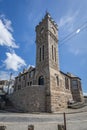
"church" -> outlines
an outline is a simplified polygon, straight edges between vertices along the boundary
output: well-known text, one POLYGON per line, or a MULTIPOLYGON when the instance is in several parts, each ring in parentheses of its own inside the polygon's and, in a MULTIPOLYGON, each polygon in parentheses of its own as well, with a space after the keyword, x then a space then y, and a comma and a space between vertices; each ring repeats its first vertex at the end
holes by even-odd
POLYGON ((58 26, 54 20, 52 18, 48 12, 47 11, 44 17, 41 21, 36 27, 35 29, 36 31, 36 65, 35 67, 31 66, 30 67, 28 70, 24 69, 22 73, 21 71, 18 76, 15 78, 14 93, 12 94, 10 99, 11 99, 15 107, 25 111, 26 112, 57 112, 63 108, 67 108, 68 104, 70 101, 79 102, 83 102, 84 100, 81 83, 81 79, 79 77, 72 75, 74 74, 68 73, 66 74, 60 70, 59 63, 59 58, 58 53, 59 55, 58 46, 58 26))

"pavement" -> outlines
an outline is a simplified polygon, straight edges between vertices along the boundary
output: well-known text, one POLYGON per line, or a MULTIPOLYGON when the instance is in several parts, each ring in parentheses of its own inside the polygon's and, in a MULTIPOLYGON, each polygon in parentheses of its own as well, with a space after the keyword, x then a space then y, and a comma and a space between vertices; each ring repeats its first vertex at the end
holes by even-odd
POLYGON ((64 118, 63 114, 65 111, 66 115, 66 118, 67 130, 87 130, 87 106, 84 107, 79 109, 63 109, 57 113, 32 113, 34 114, 26 113, 15 113, 3 111, 0 112, 0 125, 2 125, 6 126, 6 130, 28 130, 28 125, 34 125, 34 130, 58 130, 58 124, 64 124, 64 118))

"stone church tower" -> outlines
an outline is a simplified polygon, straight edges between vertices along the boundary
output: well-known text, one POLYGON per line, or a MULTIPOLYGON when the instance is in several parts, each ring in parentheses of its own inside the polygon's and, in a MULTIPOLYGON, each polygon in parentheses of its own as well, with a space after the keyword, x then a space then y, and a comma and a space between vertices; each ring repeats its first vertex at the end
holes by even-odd
MULTIPOLYGON (((46 111, 50 112, 52 111, 56 111, 53 109, 57 109, 54 107, 58 107, 60 106, 55 106, 57 103, 57 101, 56 96, 57 95, 61 96, 59 93, 58 95, 59 91, 60 87, 58 87, 59 85, 59 79, 60 75, 59 66, 58 47, 58 27, 54 20, 53 20, 49 14, 50 13, 46 13, 45 17, 42 20, 36 27, 36 74, 37 84, 40 85, 44 85, 46 90, 46 102, 45 107, 46 105, 46 111)), ((61 106, 61 102, 57 104, 59 105, 61 106)), ((62 90, 62 89, 60 90, 61 92, 62 90)))
POLYGON ((52 68, 56 70, 59 70, 58 53, 58 27, 54 20, 51 17, 47 12, 43 20, 41 21, 43 22, 38 23, 40 24, 36 26, 36 48, 37 46, 36 52, 37 50, 36 59, 36 67, 37 67, 44 64, 44 67, 47 67, 48 64, 49 68, 52 68))

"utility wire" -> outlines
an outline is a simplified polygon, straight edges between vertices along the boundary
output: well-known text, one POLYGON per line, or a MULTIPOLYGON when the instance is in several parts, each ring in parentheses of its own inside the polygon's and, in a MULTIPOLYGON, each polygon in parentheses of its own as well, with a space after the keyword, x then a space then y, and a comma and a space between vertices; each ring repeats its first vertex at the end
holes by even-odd
POLYGON ((79 33, 87 28, 87 20, 86 22, 76 29, 71 33, 66 36, 66 37, 59 41, 60 42, 59 47, 63 45, 64 43, 65 45, 65 42, 71 39, 79 33))

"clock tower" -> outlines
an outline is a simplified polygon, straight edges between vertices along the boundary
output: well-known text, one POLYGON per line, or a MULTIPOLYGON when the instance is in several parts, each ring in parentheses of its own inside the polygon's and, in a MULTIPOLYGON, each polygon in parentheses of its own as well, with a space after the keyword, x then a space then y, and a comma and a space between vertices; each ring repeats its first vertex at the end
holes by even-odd
POLYGON ((59 66, 58 49, 58 27, 54 20, 51 17, 49 13, 46 13, 46 14, 42 20, 39 24, 39 25, 36 26, 36 79, 37 85, 44 85, 46 90, 46 106, 45 104, 46 108, 45 108, 47 112, 52 111, 51 108, 52 104, 51 103, 52 99, 51 101, 51 90, 56 86, 56 82, 54 82, 54 78, 56 81, 55 73, 58 73, 59 71, 59 66))
POLYGON ((46 14, 44 18, 39 24, 39 25, 36 26, 36 67, 38 67, 42 66, 42 68, 45 67, 49 66, 50 67, 54 69, 59 70, 58 51, 58 27, 54 20, 53 20, 49 14, 50 13, 46 13, 46 14))

